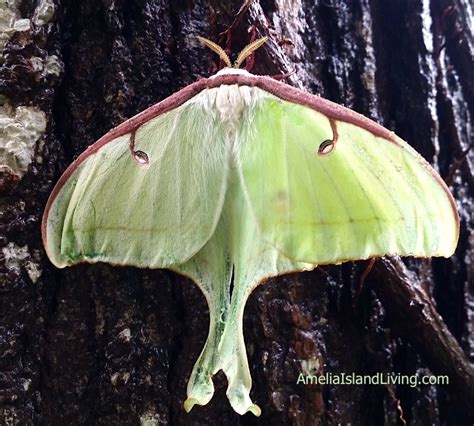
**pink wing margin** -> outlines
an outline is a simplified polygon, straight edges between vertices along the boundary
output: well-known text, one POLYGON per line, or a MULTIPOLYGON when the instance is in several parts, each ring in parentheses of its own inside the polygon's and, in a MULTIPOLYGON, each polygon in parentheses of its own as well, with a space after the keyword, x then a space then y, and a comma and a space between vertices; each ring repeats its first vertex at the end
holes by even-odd
MULTIPOLYGON (((146 122, 181 105, 205 89, 218 87, 222 85, 233 85, 257 87, 281 99, 306 106, 326 115, 331 119, 347 122, 363 128, 375 135, 383 138, 398 145, 403 146, 402 142, 394 133, 370 119, 354 111, 319 96, 308 93, 276 80, 268 76, 261 76, 249 74, 224 74, 201 79, 185 87, 167 98, 136 115, 111 130, 90 146, 67 168, 54 187, 47 202, 42 219, 41 229, 43 244, 47 248, 46 233, 47 220, 52 204, 66 182, 78 166, 88 157, 96 152, 102 147, 118 137, 134 131, 146 122)), ((444 181, 422 156, 417 155, 417 159, 423 167, 427 169, 444 189, 450 200, 459 233, 459 219, 455 202, 444 181)))

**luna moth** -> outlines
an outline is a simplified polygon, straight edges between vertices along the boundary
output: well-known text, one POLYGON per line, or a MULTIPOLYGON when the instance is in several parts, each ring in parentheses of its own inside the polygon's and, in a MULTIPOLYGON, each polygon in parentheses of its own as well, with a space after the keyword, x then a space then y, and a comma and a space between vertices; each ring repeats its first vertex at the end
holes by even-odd
POLYGON ((459 222, 454 200, 440 176, 415 150, 392 132, 354 111, 266 76, 254 75, 239 66, 266 40, 262 39, 247 46, 240 54, 234 66, 221 48, 208 40, 200 40, 218 54, 227 66, 211 77, 201 79, 112 129, 84 152, 68 167, 55 186, 46 205, 42 222, 42 236, 47 255, 58 269, 82 262, 103 262, 147 268, 166 268, 191 278, 204 294, 209 308, 210 320, 208 338, 189 379, 184 407, 188 412, 195 404, 206 405, 214 395, 213 375, 222 369, 228 380, 227 396, 232 407, 239 415, 249 411, 258 416, 261 410, 250 398, 251 381, 243 334, 243 315, 246 302, 253 289, 268 278, 289 272, 313 270, 316 266, 385 255, 419 256, 451 256, 457 245, 459 222))

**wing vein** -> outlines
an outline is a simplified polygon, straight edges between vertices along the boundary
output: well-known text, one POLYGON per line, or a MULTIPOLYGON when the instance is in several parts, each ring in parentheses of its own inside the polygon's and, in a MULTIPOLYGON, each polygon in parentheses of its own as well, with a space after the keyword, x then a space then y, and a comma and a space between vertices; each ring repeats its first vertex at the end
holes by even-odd
MULTIPOLYGON (((319 222, 323 222, 323 218, 322 213, 320 202, 318 198, 317 193, 315 189, 313 180, 310 173, 310 167, 307 154, 306 156, 302 145, 300 145, 300 150, 302 151, 306 166, 306 172, 310 185, 313 198, 317 206, 317 212, 319 216, 319 222)), ((324 226, 321 227, 322 230, 323 238, 326 244, 326 248, 331 246, 330 241, 330 237, 328 233, 328 229, 324 226)))

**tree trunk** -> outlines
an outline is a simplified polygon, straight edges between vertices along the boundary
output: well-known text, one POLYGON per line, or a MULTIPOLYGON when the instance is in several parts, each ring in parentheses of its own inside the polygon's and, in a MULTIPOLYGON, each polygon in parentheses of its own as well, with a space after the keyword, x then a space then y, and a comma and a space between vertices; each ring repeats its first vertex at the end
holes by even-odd
POLYGON ((256 0, 236 16, 243 2, 141 0, 127 1, 14 0, 0 4, 0 48, 4 50, 0 62, 0 162, 1 220, 0 424, 51 425, 102 424, 106 425, 211 424, 472 424, 474 413, 474 372, 467 355, 474 353, 473 308, 473 166, 474 110, 473 5, 467 0, 342 1, 332 0, 256 0), (216 393, 207 407, 196 406, 188 415, 183 409, 187 380, 207 336, 208 314, 205 298, 189 280, 166 270, 145 270, 99 264, 57 270, 47 261, 40 237, 40 220, 48 195, 62 172, 77 155, 111 128, 195 80, 217 71, 216 55, 199 45, 193 36, 202 34, 237 53, 249 40, 252 27, 258 36, 270 36, 270 41, 256 53, 254 73, 275 75, 296 71, 286 80, 291 84, 350 107, 395 131, 438 169, 455 196, 462 221, 458 252, 450 259, 379 259, 360 284, 369 262, 351 262, 271 279, 253 292, 245 312, 245 338, 253 380, 252 398, 262 409, 262 417, 236 415, 227 402, 225 376, 215 376, 216 393), (321 373, 448 375, 450 385, 305 385, 296 381, 308 366, 321 373))

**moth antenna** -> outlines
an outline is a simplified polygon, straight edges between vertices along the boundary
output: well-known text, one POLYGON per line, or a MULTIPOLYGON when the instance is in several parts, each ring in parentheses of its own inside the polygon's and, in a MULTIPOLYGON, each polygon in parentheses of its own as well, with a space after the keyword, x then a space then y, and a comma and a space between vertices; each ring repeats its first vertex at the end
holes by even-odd
POLYGON ((267 36, 261 38, 256 40, 244 47, 237 57, 237 59, 234 64, 234 68, 240 68, 241 65, 247 57, 264 44, 268 40, 267 36))
POLYGON ((208 39, 200 36, 196 36, 196 37, 203 45, 207 47, 218 55, 224 62, 230 69, 232 66, 231 62, 228 55, 227 54, 220 46, 208 39))

